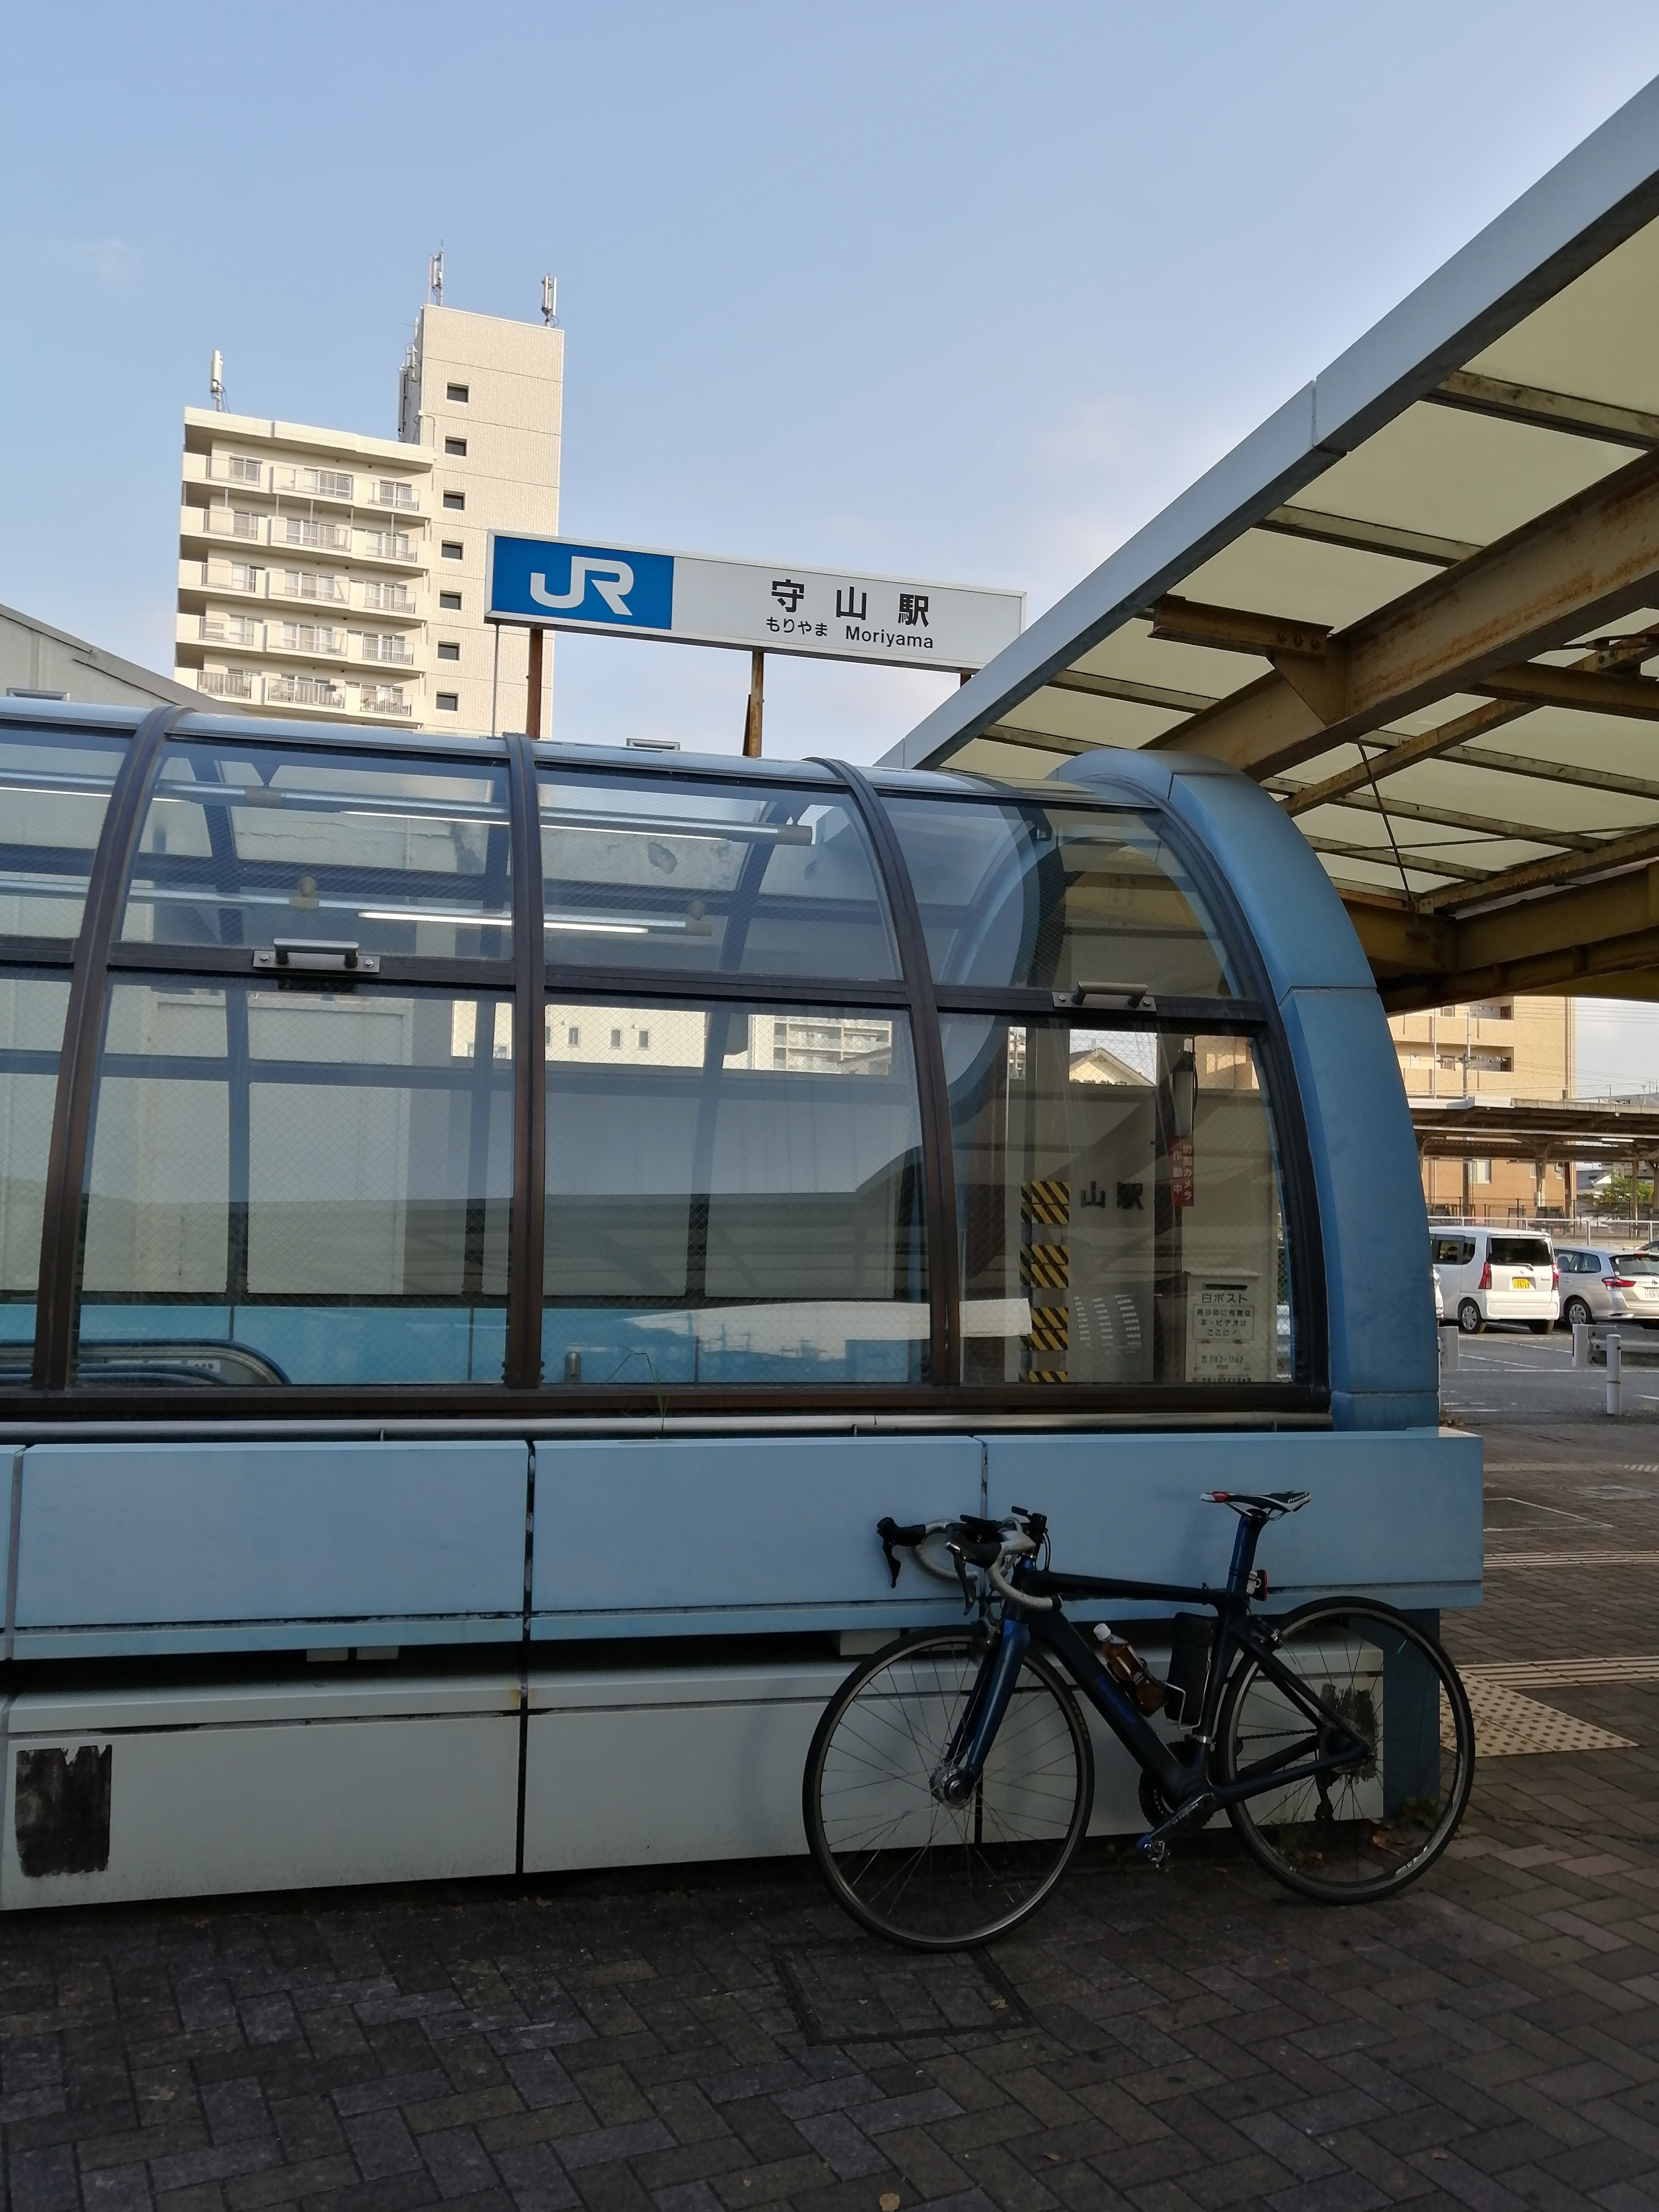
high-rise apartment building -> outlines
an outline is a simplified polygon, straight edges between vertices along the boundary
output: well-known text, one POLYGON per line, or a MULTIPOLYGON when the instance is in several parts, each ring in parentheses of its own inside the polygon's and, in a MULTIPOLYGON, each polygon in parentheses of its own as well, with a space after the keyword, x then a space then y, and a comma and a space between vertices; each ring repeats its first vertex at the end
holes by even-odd
MULTIPOLYGON (((1484 1104, 1506 1104, 1515 1101, 1553 1102, 1576 1095, 1574 1002, 1570 999, 1509 996, 1392 1017, 1389 1021, 1407 1095, 1413 1102, 1476 1100, 1484 1104)), ((1480 1216, 1571 1206, 1571 1186, 1559 1164, 1540 1168, 1531 1158, 1471 1159, 1425 1158, 1425 1197, 1431 1207, 1480 1216)))
MULTIPOLYGON (((400 376, 398 439, 381 439, 201 409, 185 410, 175 665, 179 681, 247 712, 483 731, 523 726, 528 659, 524 632, 504 632, 497 666, 495 634, 483 619, 487 533, 493 529, 550 535, 557 528, 563 349, 562 331, 430 305, 422 310, 400 376)), ((544 682, 544 732, 550 709, 550 684, 544 682)))

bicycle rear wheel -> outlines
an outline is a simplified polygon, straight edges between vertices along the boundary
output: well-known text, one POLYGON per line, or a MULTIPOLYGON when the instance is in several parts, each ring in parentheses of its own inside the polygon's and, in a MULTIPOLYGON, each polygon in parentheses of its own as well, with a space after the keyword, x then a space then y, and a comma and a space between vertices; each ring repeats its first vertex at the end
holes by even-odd
POLYGON ((1218 1717, 1218 1771, 1229 1782, 1276 1758, 1288 1762, 1291 1778, 1228 1808, 1233 1826, 1255 1857, 1288 1887, 1323 1902, 1361 1902, 1393 1894, 1419 1877, 1444 1850, 1463 1815, 1474 1777, 1474 1729, 1467 1695, 1452 1664, 1436 1642, 1393 1608, 1368 1600, 1318 1601, 1288 1617, 1279 1630, 1273 1656, 1297 1679, 1301 1692, 1292 1695, 1248 1654, 1231 1678, 1218 1717), (1319 1774, 1296 1776, 1296 1769, 1340 1747, 1348 1731, 1364 1740, 1365 1754, 1319 1774))
POLYGON ((855 1919, 874 1933, 918 1949, 945 1950, 980 1944, 1012 1929, 1036 1910, 1057 1881, 1086 1829, 1094 1786, 1089 1735, 1069 1689, 1046 1658, 1028 1650, 976 1790, 962 1804, 942 1801, 931 1786, 978 1680, 982 1656, 973 1630, 965 1626, 913 1637, 876 1655, 852 1674, 822 1715, 808 1757, 803 1786, 803 1811, 811 1851, 834 1896, 855 1919))

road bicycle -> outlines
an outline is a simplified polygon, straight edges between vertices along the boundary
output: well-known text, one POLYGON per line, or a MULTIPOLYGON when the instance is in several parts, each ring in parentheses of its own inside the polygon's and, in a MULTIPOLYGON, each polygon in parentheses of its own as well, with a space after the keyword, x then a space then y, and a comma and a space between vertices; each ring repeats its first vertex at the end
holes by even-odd
POLYGON ((990 1942, 1030 1917, 1054 1888, 1088 1831, 1095 1784, 1091 1735, 1067 1676, 1139 1767, 1140 1859, 1161 1867, 1174 1838, 1224 1812, 1255 1858, 1289 1888, 1322 1903, 1358 1903, 1395 1895, 1432 1866, 1455 1832, 1469 1796, 1475 1745, 1468 1699, 1454 1666, 1434 1638, 1393 1607, 1356 1595, 1318 1599, 1277 1619, 1251 1613, 1268 1588, 1255 1557, 1263 1528, 1309 1503, 1309 1492, 1204 1493, 1239 1516, 1230 1569, 1223 1589, 1144 1583, 1054 1571, 1046 1516, 1017 1507, 1009 1519, 878 1526, 895 1586, 901 1550, 961 1583, 969 1618, 961 1626, 906 1635, 856 1668, 823 1714, 807 1756, 802 1805, 811 1854, 836 1899, 867 1929, 917 1949, 948 1950, 990 1942), (1062 1601, 1120 1598, 1211 1608, 1217 1618, 1177 1611, 1168 1682, 1157 1684, 1163 1727, 1141 1709, 1151 1677, 1123 1640, 1097 1628, 1094 1647, 1065 1615, 1062 1601))

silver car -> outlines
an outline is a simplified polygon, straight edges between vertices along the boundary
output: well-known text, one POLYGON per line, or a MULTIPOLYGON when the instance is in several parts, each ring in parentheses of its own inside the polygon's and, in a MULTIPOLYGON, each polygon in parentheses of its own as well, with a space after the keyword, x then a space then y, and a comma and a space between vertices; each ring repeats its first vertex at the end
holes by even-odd
POLYGON ((1558 1247, 1562 1323, 1569 1327, 1579 1322, 1632 1321, 1648 1328, 1659 1328, 1659 1256, 1601 1247, 1558 1247))

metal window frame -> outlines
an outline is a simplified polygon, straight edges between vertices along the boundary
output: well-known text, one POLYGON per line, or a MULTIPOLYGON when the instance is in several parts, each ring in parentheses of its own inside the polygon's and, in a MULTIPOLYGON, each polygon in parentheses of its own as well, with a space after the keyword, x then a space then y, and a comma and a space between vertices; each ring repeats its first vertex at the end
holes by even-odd
MULTIPOLYGON (((961 1377, 957 1190, 940 1016, 974 1012, 1024 1022, 1066 1018, 1052 993, 1030 988, 936 986, 913 884, 882 791, 863 771, 836 760, 792 763, 756 776, 750 763, 651 762, 649 778, 763 790, 775 781, 846 799, 866 835, 898 953, 899 975, 879 981, 569 966, 550 960, 542 928, 541 778, 548 770, 611 781, 641 780, 636 761, 582 759, 518 735, 478 750, 410 744, 405 735, 274 726, 244 732, 209 726, 178 732, 200 741, 394 757, 425 769, 507 764, 514 940, 510 961, 384 956, 374 984, 501 994, 514 1003, 514 1190, 510 1215, 507 1360, 501 1384, 398 1386, 406 1421, 558 1425, 627 1434, 635 1421, 728 1431, 735 1425, 983 1421, 1048 1427, 1317 1421, 1328 1417, 1328 1340, 1317 1201, 1302 1103, 1262 963, 1230 886, 1167 810, 1145 807, 1204 897, 1245 994, 1233 1000, 1164 998, 1151 1019, 1144 1011, 1087 1008, 1088 1025, 1245 1036, 1258 1055, 1279 1171, 1298 1359, 1294 1381, 1242 1386, 1073 1384, 1036 1404, 1027 1385, 963 1385, 961 1377), (544 1386, 541 1376, 547 1127, 544 1010, 556 994, 560 1003, 638 1001, 665 1006, 714 1000, 907 1013, 916 1073, 928 1255, 930 1381, 895 1385, 678 1385, 662 1394, 622 1386, 544 1386)), ((70 988, 47 1166, 32 1383, 27 1393, 0 1394, 0 1420, 131 1425, 271 1429, 268 1394, 77 1389, 72 1382, 85 1217, 85 1178, 109 987, 118 977, 238 977, 252 972, 252 948, 124 945, 117 934, 164 747, 189 710, 159 707, 131 729, 94 855, 82 930, 76 942, 13 939, 0 944, 0 969, 70 972, 70 988)), ((354 1427, 381 1385, 290 1386, 276 1425, 354 1427)), ((1010 793, 963 780, 950 797, 1006 804, 1010 793)), ((1014 794, 1051 804, 1054 793, 1014 794)))

